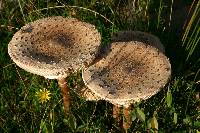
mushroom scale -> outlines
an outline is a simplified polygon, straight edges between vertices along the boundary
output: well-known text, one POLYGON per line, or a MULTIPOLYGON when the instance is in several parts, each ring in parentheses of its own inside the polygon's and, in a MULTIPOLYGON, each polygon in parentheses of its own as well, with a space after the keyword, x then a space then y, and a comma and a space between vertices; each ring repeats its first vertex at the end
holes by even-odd
POLYGON ((135 101, 138 101, 142 99, 146 99, 157 93, 167 82, 170 77, 171 73, 171 66, 169 61, 165 55, 156 48, 146 44, 142 42, 134 41, 128 42, 113 42, 111 45, 111 50, 109 54, 101 60, 95 64, 91 66, 84 71, 82 76, 85 83, 90 90, 96 95, 102 99, 109 101, 115 105, 128 107, 128 106, 135 101))
POLYGON ((82 22, 76 19, 72 18, 64 18, 60 16, 56 17, 52 17, 40 19, 31 23, 27 24, 20 29, 13 37, 8 46, 8 52, 12 60, 20 67, 24 69, 29 72, 43 76, 52 79, 56 79, 66 77, 71 69, 75 70, 79 69, 82 65, 91 63, 94 59, 98 51, 101 40, 101 36, 94 26, 85 22, 82 22))
POLYGON ((124 42, 135 41, 139 41, 152 46, 158 49, 162 52, 165 53, 165 49, 162 43, 161 43, 159 38, 153 35, 146 32, 138 31, 121 31, 117 33, 112 37, 112 42, 124 42))

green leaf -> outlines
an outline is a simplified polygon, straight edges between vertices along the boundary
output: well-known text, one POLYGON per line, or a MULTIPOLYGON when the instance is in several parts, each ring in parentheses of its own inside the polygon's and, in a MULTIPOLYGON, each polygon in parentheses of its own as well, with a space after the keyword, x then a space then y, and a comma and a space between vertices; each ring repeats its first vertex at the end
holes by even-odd
POLYGON ((87 127, 86 123, 85 125, 80 125, 76 130, 76 132, 85 132, 85 131, 87 127))
POLYGON ((48 131, 45 121, 44 122, 42 118, 40 125, 40 128, 42 132, 48 133, 48 131))
POLYGON ((171 91, 172 90, 168 89, 166 100, 167 104, 168 105, 166 106, 170 108, 172 103, 172 96, 171 91))
POLYGON ((174 113, 174 118, 173 122, 176 124, 177 124, 177 120, 178 116, 177 113, 174 113))
POLYGON ((185 119, 183 119, 183 123, 186 124, 191 125, 192 123, 192 121, 190 117, 188 116, 187 115, 185 119))
POLYGON ((131 111, 131 117, 132 121, 135 121, 136 117, 137 119, 136 110, 135 109, 131 111))
POLYGON ((66 124, 68 124, 68 120, 67 119, 63 119, 63 122, 66 124))
POLYGON ((75 119, 74 115, 70 115, 69 118, 69 123, 72 130, 75 130, 77 125, 76 121, 76 117, 75 119))
POLYGON ((147 122, 147 129, 151 129, 151 119, 148 119, 147 122))
POLYGON ((196 128, 200 128, 200 121, 194 121, 194 125, 196 128))
POLYGON ((77 125, 76 120, 76 119, 72 114, 67 116, 69 117, 67 119, 63 119, 63 122, 67 125, 68 125, 71 130, 74 131, 75 131, 77 125))
POLYGON ((151 120, 151 127, 154 129, 158 130, 158 123, 156 117, 154 116, 151 120))
POLYGON ((143 111, 139 108, 136 108, 136 110, 137 118, 143 122, 145 121, 145 115, 143 111))

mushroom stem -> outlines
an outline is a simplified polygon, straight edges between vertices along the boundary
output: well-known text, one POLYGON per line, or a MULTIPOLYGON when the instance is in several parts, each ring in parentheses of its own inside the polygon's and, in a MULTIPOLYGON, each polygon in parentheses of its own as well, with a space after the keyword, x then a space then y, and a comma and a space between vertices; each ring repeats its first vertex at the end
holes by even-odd
POLYGON ((129 127, 130 129, 131 121, 130 112, 131 106, 127 107, 128 108, 124 107, 123 108, 123 115, 124 113, 123 122, 123 127, 126 131, 129 127))
POLYGON ((126 108, 127 107, 122 107, 122 108, 115 105, 113 105, 113 118, 115 118, 119 124, 121 128, 125 130, 125 131, 130 127, 131 123, 131 118, 129 114, 130 112, 131 106, 130 106, 126 108), (123 117, 120 116, 121 113, 120 112, 121 108, 123 112, 123 117))
POLYGON ((62 79, 58 79, 58 84, 61 90, 62 95, 63 97, 63 101, 65 114, 67 114, 69 110, 70 102, 70 92, 66 81, 65 78, 60 78, 62 79))
POLYGON ((113 118, 114 118, 118 121, 116 122, 120 122, 120 107, 119 107, 115 105, 113 105, 113 118))

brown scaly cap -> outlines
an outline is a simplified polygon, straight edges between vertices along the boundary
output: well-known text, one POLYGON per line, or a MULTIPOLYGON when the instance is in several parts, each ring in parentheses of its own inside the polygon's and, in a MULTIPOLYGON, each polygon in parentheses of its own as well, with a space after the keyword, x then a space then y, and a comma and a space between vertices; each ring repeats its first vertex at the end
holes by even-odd
POLYGON ((112 42, 122 42, 137 41, 142 42, 146 44, 148 44, 158 49, 162 52, 165 53, 165 49, 163 45, 160 41, 159 38, 153 35, 146 32, 136 31, 121 31, 117 33, 112 37, 112 42))
POLYGON ((20 29, 13 37, 8 46, 8 52, 12 60, 20 67, 24 69, 29 72, 43 76, 47 78, 54 79, 66 77, 69 73, 69 70, 76 70, 83 66, 82 65, 91 63, 95 56, 98 51, 101 40, 101 36, 94 26, 85 22, 82 22, 76 19, 72 18, 64 18, 59 16, 57 17, 52 17, 40 19, 31 23, 27 24, 20 29))
POLYGON ((106 57, 102 59, 98 62, 88 68, 84 71, 82 76, 84 81, 87 86, 95 95, 112 103, 120 106, 122 105, 127 107, 135 101, 138 101, 142 99, 146 99, 157 93, 167 82, 170 77, 171 73, 171 66, 169 61, 167 57, 161 52, 157 49, 151 46, 152 45, 147 45, 141 42, 135 41, 129 42, 115 42, 111 44, 111 50, 106 57))

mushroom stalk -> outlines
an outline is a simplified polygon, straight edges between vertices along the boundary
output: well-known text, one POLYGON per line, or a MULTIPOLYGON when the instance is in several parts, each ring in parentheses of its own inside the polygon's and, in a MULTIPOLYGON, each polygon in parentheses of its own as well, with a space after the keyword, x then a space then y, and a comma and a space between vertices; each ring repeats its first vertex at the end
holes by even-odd
POLYGON ((120 122, 120 107, 119 107, 115 105, 113 105, 113 118, 114 118, 118 121, 116 122, 120 122))
POLYGON ((126 131, 129 127, 130 129, 131 123, 131 118, 129 114, 130 112, 131 106, 127 107, 128 108, 124 107, 123 108, 123 115, 124 113, 123 122, 123 127, 126 131), (124 121, 124 119, 125 119, 125 120, 124 121))
POLYGON ((126 131, 130 126, 131 122, 131 119, 129 114, 130 112, 131 106, 127 107, 128 108, 122 107, 123 108, 116 106, 117 105, 113 105, 113 116, 117 121, 120 125, 120 127, 126 131), (121 117, 120 114, 121 110, 120 112, 121 108, 123 112, 123 116, 125 117, 121 117))
POLYGON ((69 88, 65 79, 66 78, 60 78, 62 79, 58 79, 58 84, 61 90, 62 96, 63 98, 64 110, 66 114, 68 113, 70 104, 70 93, 69 88))

